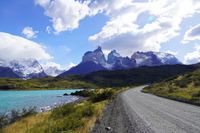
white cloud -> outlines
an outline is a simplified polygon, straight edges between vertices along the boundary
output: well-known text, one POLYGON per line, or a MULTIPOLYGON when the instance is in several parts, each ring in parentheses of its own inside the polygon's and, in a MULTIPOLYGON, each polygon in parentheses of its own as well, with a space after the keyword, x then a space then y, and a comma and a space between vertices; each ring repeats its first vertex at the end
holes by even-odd
POLYGON ((89 39, 92 42, 97 45, 101 45, 104 50, 110 50, 114 48, 119 51, 123 55, 130 55, 132 52, 140 50, 141 51, 149 51, 147 50, 160 51, 161 45, 169 41, 180 34, 180 26, 184 18, 191 17, 196 13, 200 12, 200 0, 134 0, 35 0, 37 4, 44 8, 45 12, 45 15, 50 17, 53 24, 52 28, 53 27, 56 33, 64 31, 71 30, 78 28, 80 20, 81 20, 88 16, 94 16, 97 14, 102 13, 110 18, 102 28, 100 32, 90 36, 89 39), (147 17, 142 20, 144 24, 139 23, 138 19, 143 15, 147 17))
POLYGON ((106 16, 107 14, 110 19, 102 29, 99 33, 96 34, 89 37, 89 40, 97 44, 97 45, 101 44, 104 49, 109 50, 114 48, 118 50, 121 54, 126 55, 130 55, 134 51, 140 50, 145 51, 150 50, 159 51, 162 44, 167 42, 173 38, 179 35, 180 25, 183 19, 187 17, 191 17, 195 13, 200 11, 200 1, 194 0, 154 0, 146 2, 135 2, 131 0, 117 0, 112 0, 108 1, 104 0, 102 2, 99 0, 99 4, 97 1, 97 6, 101 12, 106 12, 106 16), (141 27, 137 22, 138 17, 145 12, 149 17, 153 16, 154 20, 149 22, 148 18, 143 20, 145 24, 141 27))
POLYGON ((44 47, 41 45, 37 43, 26 39, 18 36, 14 35, 8 33, 0 32, 0 58, 8 61, 9 60, 25 58, 32 58, 36 59, 40 61, 48 60, 52 59, 52 56, 51 56, 46 52, 44 47))
POLYGON ((68 64, 65 68, 65 70, 67 70, 77 65, 75 64, 71 62, 71 63, 68 64))
POLYGON ((51 2, 51 0, 35 0, 36 4, 38 4, 44 7, 46 7, 50 4, 48 3, 51 2))
POLYGON ((55 33, 58 33, 63 31, 72 30, 78 28, 79 24, 79 21, 89 15, 89 11, 88 2, 86 1, 70 0, 35 0, 38 5, 42 6, 45 10, 45 15, 51 18, 52 24, 53 22, 53 27, 55 31, 55 33))
POLYGON ((200 40, 200 24, 196 25, 195 26, 191 28, 187 31, 186 32, 184 36, 184 38, 182 42, 183 43, 189 43, 191 41, 196 40, 200 40))
POLYGON ((49 26, 46 27, 46 32, 49 34, 53 33, 52 32, 52 28, 49 26))
POLYGON ((195 51, 191 52, 192 53, 187 53, 185 57, 184 58, 184 63, 187 64, 192 64, 200 62, 200 45, 196 45, 195 47, 195 51))
POLYGON ((44 70, 46 70, 51 67, 54 67, 60 70, 61 70, 61 65, 54 62, 48 61, 50 62, 48 62, 41 64, 44 70))
POLYGON ((39 33, 39 31, 34 31, 32 27, 25 27, 22 32, 26 37, 26 38, 31 39, 32 38, 36 38, 37 37, 37 33, 39 33))
POLYGON ((59 75, 65 71, 63 70, 65 69, 61 68, 61 65, 51 61, 44 63, 42 65, 44 71, 47 75, 52 76, 54 77, 59 75))
POLYGON ((178 55, 178 52, 176 52, 168 50, 168 51, 165 52, 171 54, 175 56, 178 55))

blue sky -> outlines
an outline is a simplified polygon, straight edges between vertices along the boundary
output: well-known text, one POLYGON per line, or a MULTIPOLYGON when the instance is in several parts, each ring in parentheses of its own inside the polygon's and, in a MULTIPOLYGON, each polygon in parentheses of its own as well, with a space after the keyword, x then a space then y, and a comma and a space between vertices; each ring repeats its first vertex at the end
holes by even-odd
POLYGON ((146 0, 142 1, 126 0, 83 0, 79 1, 69 0, 22 0, 18 1, 14 0, 4 0, 0 2, 0 39, 4 41, 0 41, 0 58, 7 60, 9 60, 26 57, 35 58, 45 65, 53 65, 64 68, 68 68, 74 64, 78 64, 81 60, 82 56, 86 51, 95 49, 98 45, 102 46, 104 52, 106 53, 115 48, 122 56, 131 56, 132 53, 138 51, 157 51, 173 53, 181 61, 185 63, 193 63, 200 62, 200 18, 200 1, 196 0, 146 0), (4 55, 9 53, 9 57, 4 55))

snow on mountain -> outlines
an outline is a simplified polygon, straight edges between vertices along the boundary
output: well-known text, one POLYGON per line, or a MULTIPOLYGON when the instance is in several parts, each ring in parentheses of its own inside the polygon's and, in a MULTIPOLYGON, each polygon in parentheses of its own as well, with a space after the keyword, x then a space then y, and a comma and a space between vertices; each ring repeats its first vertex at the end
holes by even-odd
POLYGON ((93 62, 97 64, 99 64, 103 66, 107 65, 106 64, 106 60, 103 52, 102 51, 101 47, 98 47, 96 50, 87 52, 85 53, 82 59, 82 63, 89 62, 93 62))
POLYGON ((163 64, 180 64, 181 62, 173 55, 169 53, 158 52, 154 52, 155 56, 156 54, 157 56, 163 64))
POLYGON ((67 71, 59 75, 61 77, 68 75, 77 74, 86 74, 92 72, 102 70, 106 70, 104 69, 110 67, 109 64, 107 64, 104 54, 102 51, 101 47, 98 47, 96 50, 92 51, 90 51, 86 52, 82 58, 82 62, 77 65, 78 66, 73 67, 67 71))
POLYGON ((177 58, 173 55, 168 53, 156 52, 148 51, 150 52, 135 52, 131 57, 131 59, 135 59, 137 64, 137 66, 149 66, 164 65, 170 64, 171 65, 176 64, 180 64, 180 63, 177 58))
POLYGON ((63 73, 59 76, 64 76, 72 74, 85 74, 96 71, 103 70, 111 70, 128 69, 141 66, 153 66, 169 64, 180 64, 180 63, 176 57, 174 55, 166 53, 156 52, 148 51, 150 52, 136 52, 130 57, 132 58, 127 57, 123 57, 115 50, 111 51, 108 55, 108 59, 106 60, 103 52, 102 51, 101 47, 98 47, 96 50, 87 52, 84 55, 82 59, 82 62, 78 64, 78 65, 63 73))
POLYGON ((8 67, 21 78, 27 79, 32 78, 39 78, 44 77, 47 75, 44 72, 44 71, 42 67, 37 60, 28 58, 29 59, 21 59, 9 61, 5 61, 1 59, 0 60, 0 66, 4 67, 8 67))
POLYGON ((116 50, 112 50, 108 55, 108 58, 107 63, 110 64, 114 64, 116 61, 121 59, 122 58, 119 53, 118 54, 116 50))
POLYGON ((113 70, 118 69, 126 69, 131 68, 135 66, 136 62, 134 59, 130 59, 129 57, 122 57, 119 53, 118 54, 116 50, 111 51, 108 55, 108 58, 107 63, 111 65, 113 70))
POLYGON ((29 58, 30 59, 24 59, 14 60, 9 63, 9 67, 17 74, 22 78, 28 79, 31 78, 38 78, 45 77, 46 75, 42 67, 37 60, 29 58))
POLYGON ((56 67, 57 66, 51 66, 53 67, 44 68, 45 73, 50 76, 55 77, 59 75, 64 72, 66 71, 62 70, 61 70, 56 67))
POLYGON ((43 63, 42 66, 45 73, 49 76, 55 77, 59 75, 65 71, 63 69, 62 71, 60 64, 58 64, 54 62, 45 62, 47 63, 43 63))

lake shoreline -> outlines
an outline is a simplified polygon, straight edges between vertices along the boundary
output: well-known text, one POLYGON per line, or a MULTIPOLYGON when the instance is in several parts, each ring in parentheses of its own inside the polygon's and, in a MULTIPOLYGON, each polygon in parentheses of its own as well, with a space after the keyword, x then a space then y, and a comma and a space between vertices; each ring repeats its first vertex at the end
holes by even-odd
POLYGON ((12 110, 21 111, 25 108, 27 109, 31 107, 36 107, 36 111, 39 112, 45 112, 57 107, 61 106, 65 104, 72 103, 83 98, 76 96, 69 95, 73 92, 80 91, 80 89, 71 89, 69 90, 54 90, 26 91, 0 91, 0 101, 5 101, 0 103, 0 114, 4 114, 7 112, 11 112, 12 110), (65 93, 69 94, 66 96, 64 96, 65 93))

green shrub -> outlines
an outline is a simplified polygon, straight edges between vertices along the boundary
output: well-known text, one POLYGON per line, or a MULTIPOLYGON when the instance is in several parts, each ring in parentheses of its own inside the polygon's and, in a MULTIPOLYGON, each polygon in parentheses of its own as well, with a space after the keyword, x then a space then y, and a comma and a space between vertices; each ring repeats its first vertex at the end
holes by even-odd
POLYGON ((192 97, 199 97, 200 99, 200 91, 198 91, 198 92, 193 94, 192 97))
POLYGON ((45 132, 50 133, 48 132, 52 133, 56 133, 67 132, 67 133, 80 127, 83 126, 84 122, 83 124, 83 121, 78 118, 71 115, 67 117, 62 118, 64 119, 54 121, 54 122, 51 126, 50 124, 46 130, 45 128, 45 132))
POLYGON ((94 112, 94 107, 90 104, 88 103, 86 104, 82 107, 80 111, 81 111, 82 118, 83 117, 89 117, 93 116, 94 112))
POLYGON ((93 95, 93 91, 87 90, 83 90, 81 91, 77 91, 73 93, 70 94, 73 95, 86 97, 91 97, 89 96, 93 95))
POLYGON ((112 90, 104 90, 103 92, 97 93, 91 96, 90 99, 92 102, 99 102, 107 99, 111 99, 114 93, 112 90))
MULTIPOLYGON (((61 107, 55 108, 52 112, 52 113, 49 118, 49 122, 50 120, 51 122, 47 128, 46 128, 44 132, 50 132, 54 133, 67 132, 73 131, 78 128, 84 125, 84 118, 91 117, 94 115, 95 111, 95 109, 91 102, 85 102, 85 103, 78 105, 72 104, 68 104, 61 107)), ((35 126, 32 130, 34 131, 36 127, 35 126)), ((48 125, 47 123, 43 125, 48 125)))
POLYGON ((75 108, 73 104, 65 104, 67 105, 63 105, 62 107, 55 108, 52 112, 51 117, 55 119, 60 118, 61 118, 68 115, 73 112, 74 112, 75 108))
POLYGON ((199 80, 195 80, 194 82, 194 86, 197 87, 199 87, 200 85, 200 81, 199 80))

